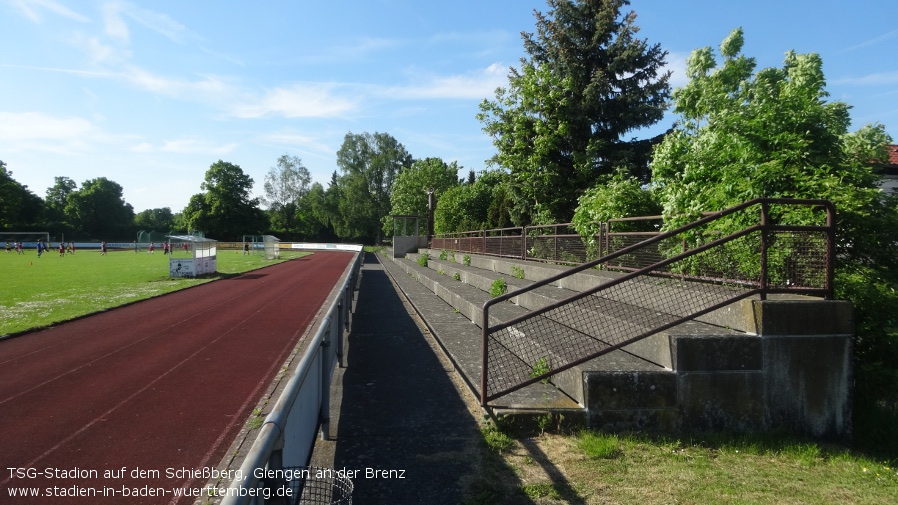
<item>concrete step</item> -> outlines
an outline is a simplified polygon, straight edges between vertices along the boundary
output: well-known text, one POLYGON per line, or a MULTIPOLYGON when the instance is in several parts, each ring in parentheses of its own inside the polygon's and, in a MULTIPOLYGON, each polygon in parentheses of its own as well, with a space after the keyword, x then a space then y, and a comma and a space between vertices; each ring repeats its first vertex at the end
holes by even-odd
MULTIPOLYGON (((407 277, 425 287, 428 293, 422 298, 427 299, 432 293, 452 307, 459 314, 463 314, 476 325, 480 322, 481 308, 492 295, 474 285, 486 282, 483 277, 469 270, 463 272, 468 279, 474 281, 473 285, 465 283, 459 274, 458 280, 441 266, 430 260, 428 268, 418 264, 414 256, 403 259, 395 259, 394 264, 406 273, 407 277)), ((589 403, 589 388, 584 386, 591 383, 584 380, 584 374, 593 370, 602 371, 611 370, 652 371, 664 370, 664 368, 626 352, 618 350, 555 375, 550 379, 552 384, 582 405, 589 403)), ((559 355, 559 351, 576 347, 575 345, 548 347, 542 344, 538 334, 525 345, 515 345, 527 355, 521 357, 527 362, 534 363, 541 359, 546 359, 550 362, 569 362, 580 357, 559 355)), ((494 305, 491 311, 492 324, 528 313, 526 309, 511 303, 494 305)), ((481 365, 481 327, 476 326, 477 335, 476 346, 469 346, 477 352, 465 362, 476 366, 476 376, 480 375, 481 365)), ((572 335, 569 328, 552 321, 546 321, 542 324, 553 336, 570 335, 569 338, 576 338, 576 334, 572 335)), ((473 370, 466 375, 474 375, 473 370)), ((477 384, 478 392, 481 385, 477 384)))
MULTIPOLYGON (((586 409, 593 425, 615 427, 656 424, 675 417, 673 412, 677 407, 677 366, 692 372, 723 368, 743 371, 760 367, 761 355, 757 337, 693 320, 652 336, 628 348, 606 354, 553 376, 550 385, 543 385, 543 391, 535 396, 517 393, 497 400, 509 408, 527 408, 533 404, 547 404, 545 389, 555 386, 586 409)), ((465 260, 436 259, 431 254, 426 267, 417 264, 418 254, 410 254, 404 259, 394 259, 393 266, 403 271, 405 280, 425 288, 419 299, 437 298, 447 304, 457 320, 468 319, 460 327, 456 321, 447 335, 439 337, 451 354, 476 391, 480 391, 482 305, 492 297, 488 292, 497 278, 503 278, 511 291, 532 284, 525 271, 521 280, 520 270, 510 268, 514 263, 471 257, 471 265, 465 265, 465 260), (496 267, 498 263, 504 265, 499 271, 482 267, 496 267)), ((588 306, 581 309, 587 317, 612 331, 630 325, 629 332, 634 332, 630 319, 636 312, 642 312, 642 319, 649 320, 665 317, 651 309, 627 304, 604 297, 590 297, 588 306)), ((534 309, 569 297, 577 292, 571 289, 556 285, 541 287, 513 299, 513 303, 502 303, 491 307, 490 324, 508 320, 534 309)), ((563 356, 539 344, 540 337, 535 336, 527 346, 532 354, 522 358, 534 362, 543 357, 567 362, 580 357, 563 356)), ((577 321, 543 321, 542 326, 557 339, 558 335, 573 335, 570 329, 577 329, 577 321)), ((546 275, 553 275, 564 267, 536 265, 546 275)), ((658 289, 647 285, 643 289, 658 289)))
MULTIPOLYGON (((720 286, 704 283, 699 284, 668 277, 647 277, 627 283, 632 285, 643 284, 654 293, 651 299, 639 300, 643 307, 665 313, 692 313, 700 309, 732 297, 734 292, 740 292, 740 288, 729 286, 720 286)), ((430 258, 445 257, 447 261, 513 277, 517 275, 534 282, 541 281, 569 270, 570 266, 549 264, 540 262, 427 249, 422 249, 415 255, 428 254, 430 258)), ((577 292, 583 292, 626 275, 625 273, 588 269, 552 283, 556 286, 577 292)), ((752 320, 744 314, 741 304, 727 306, 696 318, 697 321, 745 332, 752 331, 752 320)), ((616 294, 609 292, 602 296, 628 298, 624 289, 617 289, 616 294)))
MULTIPOLYGON (((470 318, 438 296, 421 281, 420 272, 410 266, 409 262, 395 261, 385 258, 379 258, 384 267, 422 318, 427 326, 453 362, 470 388, 479 396, 482 364, 481 345, 482 333, 480 327, 473 323, 470 318)), ((534 409, 541 411, 563 412, 566 418, 575 422, 582 417, 585 423, 585 412, 580 404, 562 391, 551 384, 536 383, 503 397, 493 404, 493 410, 518 412, 534 409)))
MULTIPOLYGON (((589 297, 566 313, 553 316, 566 327, 613 344, 626 340, 678 319, 678 317, 658 310, 616 300, 613 292, 589 297), (642 324, 633 324, 638 320, 642 324)), ((681 335, 741 335, 741 332, 697 321, 687 321, 665 331, 658 332, 625 347, 624 351, 658 366, 674 369, 674 358, 672 350, 671 339, 681 335)), ((494 281, 502 277, 511 292, 529 286, 536 281, 506 276, 499 272, 449 261, 430 258, 427 264, 428 268, 489 293, 494 281)), ((573 290, 556 286, 542 286, 510 299, 518 306, 532 311, 574 296, 577 292, 573 290)), ((651 300, 657 286, 644 283, 635 285, 631 290, 641 290, 647 294, 642 299, 651 300)), ((417 261, 421 254, 410 254, 408 260, 417 261)), ((582 369, 590 369, 590 365, 583 365, 582 369)), ((480 324, 479 317, 471 319, 480 324)), ((512 272, 520 274, 520 270, 512 272)))

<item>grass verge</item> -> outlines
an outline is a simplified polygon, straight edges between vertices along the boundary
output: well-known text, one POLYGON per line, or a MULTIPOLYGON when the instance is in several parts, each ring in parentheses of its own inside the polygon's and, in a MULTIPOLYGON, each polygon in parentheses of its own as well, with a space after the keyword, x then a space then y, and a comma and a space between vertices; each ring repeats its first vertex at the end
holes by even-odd
POLYGON ((689 438, 655 437, 643 434, 610 434, 587 430, 570 433, 543 433, 536 437, 500 435, 506 431, 493 426, 483 429, 483 475, 471 489, 466 503, 521 504, 630 504, 787 504, 834 503, 893 504, 898 493, 898 469, 895 461, 884 461, 857 454, 845 447, 781 436, 761 435, 711 435, 689 438))
MULTIPOLYGON (((25 255, 3 254, 0 258, 0 267, 3 273, 0 283, 0 338, 48 326, 107 309, 183 289, 310 254, 308 252, 282 251, 280 260, 267 260, 259 256, 245 256, 235 251, 220 250, 217 257, 218 274, 196 278, 169 278, 168 266, 169 257, 158 252, 153 254, 129 251, 113 251, 104 256, 94 250, 82 250, 74 254, 61 257, 52 250, 38 258, 34 251, 26 251, 25 255)), ((175 253, 175 258, 186 255, 175 253)))

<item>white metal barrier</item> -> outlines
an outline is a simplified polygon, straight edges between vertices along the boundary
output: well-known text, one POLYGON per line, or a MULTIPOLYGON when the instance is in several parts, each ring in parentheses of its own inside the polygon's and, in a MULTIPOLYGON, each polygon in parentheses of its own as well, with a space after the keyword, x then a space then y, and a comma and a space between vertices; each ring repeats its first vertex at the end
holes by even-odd
POLYGON ((283 477, 285 468, 301 467, 308 464, 319 424, 322 439, 327 439, 329 433, 330 391, 331 380, 335 366, 342 363, 344 331, 348 330, 354 292, 358 285, 363 252, 357 252, 337 296, 333 300, 293 374, 261 427, 255 440, 234 479, 226 489, 222 489, 222 505, 259 505, 277 498, 289 484, 283 477))

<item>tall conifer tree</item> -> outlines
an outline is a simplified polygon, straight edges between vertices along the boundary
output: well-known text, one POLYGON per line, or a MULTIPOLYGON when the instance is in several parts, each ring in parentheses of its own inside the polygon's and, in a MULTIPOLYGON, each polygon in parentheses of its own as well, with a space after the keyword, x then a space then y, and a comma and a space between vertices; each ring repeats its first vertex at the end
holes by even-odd
POLYGON ((599 177, 622 167, 644 180, 648 180, 647 165, 651 149, 651 141, 627 140, 626 136, 661 120, 670 94, 669 73, 664 71, 666 53, 659 45, 637 38, 636 13, 621 14, 621 8, 630 4, 629 0, 548 0, 549 14, 536 12, 536 33, 522 33, 526 55, 521 61, 521 69, 510 68, 508 88, 497 89, 495 100, 481 102, 479 118, 498 150, 493 162, 511 171, 514 183, 523 199, 517 206, 529 211, 531 221, 569 221, 577 204, 578 195, 595 184, 599 177))

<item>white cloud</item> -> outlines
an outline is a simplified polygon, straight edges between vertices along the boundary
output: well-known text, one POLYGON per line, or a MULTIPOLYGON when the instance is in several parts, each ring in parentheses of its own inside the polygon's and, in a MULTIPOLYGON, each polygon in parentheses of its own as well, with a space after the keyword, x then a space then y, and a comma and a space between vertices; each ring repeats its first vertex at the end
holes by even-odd
POLYGON ((864 85, 871 85, 875 86, 882 85, 889 85, 898 84, 898 71, 887 72, 873 73, 858 77, 848 77, 835 80, 833 84, 864 85))
POLYGON ((197 38, 197 36, 178 21, 165 14, 139 7, 129 2, 121 1, 111 1, 105 3, 102 8, 104 15, 106 34, 113 38, 127 42, 130 35, 130 31, 123 18, 127 18, 175 42, 182 42, 187 38, 197 38))
POLYGON ((201 101, 211 101, 231 96, 236 92, 235 88, 223 80, 215 76, 204 76, 200 79, 194 81, 179 79, 173 79, 157 75, 137 66, 128 66, 118 75, 139 88, 150 92, 183 99, 195 99, 201 101))
POLYGON ((166 140, 158 149, 159 151, 180 154, 205 154, 218 156, 227 154, 231 152, 237 147, 236 143, 219 144, 205 140, 192 137, 188 137, 174 140, 166 140))
POLYGON ((36 140, 52 140, 67 141, 79 138, 92 133, 94 128, 91 122, 82 118, 67 116, 53 116, 38 112, 15 113, 11 112, 0 112, 0 141, 8 141, 12 142, 36 140))
POLYGON ((293 132, 285 131, 280 132, 274 132, 266 134, 261 137, 262 141, 269 143, 297 149, 303 149, 320 153, 331 154, 337 150, 332 146, 324 142, 316 136, 293 132))
POLYGON ((39 112, 0 112, 0 151, 11 152, 35 152, 58 153, 69 155, 76 155, 91 151, 95 143, 105 141, 109 138, 91 122, 83 118, 68 116, 54 116, 39 112))
POLYGON ((131 58, 131 52, 125 49, 121 49, 104 43, 97 37, 93 37, 78 33, 70 37, 70 43, 84 53, 94 65, 104 66, 117 65, 123 63, 131 58))
POLYGON ((42 22, 41 11, 46 10, 58 15, 83 23, 89 23, 90 19, 52 0, 12 0, 11 5, 19 10, 25 16, 35 23, 42 22))
POLYGON ((232 108, 231 113, 234 117, 245 118, 257 118, 269 116, 281 116, 289 118, 309 118, 342 117, 357 107, 354 100, 338 96, 334 92, 336 85, 321 83, 301 83, 288 88, 279 87, 267 91, 263 96, 246 100, 232 108))
POLYGON ((839 51, 841 53, 853 51, 862 48, 870 46, 877 45, 881 43, 889 40, 893 38, 898 37, 898 29, 896 29, 879 36, 873 38, 856 45, 849 47, 839 51))
POLYGON ((666 59, 667 62, 664 70, 673 72, 670 79, 670 84, 672 88, 677 88, 685 86, 689 81, 686 73, 687 65, 687 60, 689 55, 675 52, 669 52, 666 59))
POLYGON ((130 151, 143 154, 158 153, 191 154, 209 155, 218 156, 225 155, 230 153, 239 145, 235 143, 216 143, 208 140, 195 137, 185 137, 173 140, 164 140, 160 145, 156 146, 149 142, 141 142, 132 146, 130 151))
POLYGON ((400 87, 388 88, 387 94, 398 98, 413 99, 481 99, 492 96, 496 88, 507 84, 507 68, 497 62, 483 69, 464 75, 440 76, 431 76, 422 84, 400 87))
POLYGON ((103 5, 102 9, 105 25, 104 24, 105 33, 112 38, 124 42, 128 42, 130 38, 130 32, 128 27, 120 15, 122 4, 115 2, 110 2, 103 5))
POLYGON ((187 29, 184 25, 165 14, 137 7, 131 4, 124 4, 128 7, 123 11, 125 15, 147 28, 158 33, 175 42, 182 42, 187 38, 198 38, 196 34, 187 29))

